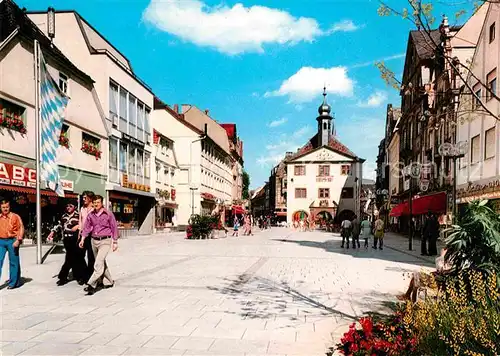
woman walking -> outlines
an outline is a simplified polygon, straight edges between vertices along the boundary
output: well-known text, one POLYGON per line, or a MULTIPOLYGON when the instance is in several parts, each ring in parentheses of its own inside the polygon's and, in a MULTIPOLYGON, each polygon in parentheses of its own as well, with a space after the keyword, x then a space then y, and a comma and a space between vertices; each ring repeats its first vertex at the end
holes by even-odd
POLYGON ((368 220, 368 216, 365 216, 362 221, 360 225, 360 231, 361 235, 364 240, 364 245, 365 249, 367 249, 369 245, 369 241, 371 236, 372 228, 371 229, 371 224, 368 220))
POLYGON ((235 216, 234 221, 234 228, 232 237, 233 236, 234 236, 238 237, 239 235, 239 220, 237 216, 235 216))

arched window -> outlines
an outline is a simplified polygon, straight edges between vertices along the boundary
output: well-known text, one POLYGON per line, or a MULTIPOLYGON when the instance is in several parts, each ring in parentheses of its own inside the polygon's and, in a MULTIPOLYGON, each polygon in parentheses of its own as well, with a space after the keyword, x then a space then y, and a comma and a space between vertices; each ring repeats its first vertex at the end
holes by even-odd
POLYGON ((323 124, 323 130, 327 130, 327 124, 325 121, 323 124))

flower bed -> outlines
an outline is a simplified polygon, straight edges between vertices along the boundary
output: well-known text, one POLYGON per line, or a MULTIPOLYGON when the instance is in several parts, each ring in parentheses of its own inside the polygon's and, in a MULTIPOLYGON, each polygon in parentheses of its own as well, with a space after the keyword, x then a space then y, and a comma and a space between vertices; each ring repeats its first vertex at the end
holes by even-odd
POLYGON ((12 117, 6 116, 5 116, 0 113, 0 126, 8 129, 20 132, 22 134, 26 134, 27 131, 23 122, 22 119, 17 116, 12 117))
POLYGON ((95 156, 96 160, 100 159, 101 157, 101 153, 102 153, 98 147, 88 142, 83 141, 81 150, 86 153, 90 155, 95 156))

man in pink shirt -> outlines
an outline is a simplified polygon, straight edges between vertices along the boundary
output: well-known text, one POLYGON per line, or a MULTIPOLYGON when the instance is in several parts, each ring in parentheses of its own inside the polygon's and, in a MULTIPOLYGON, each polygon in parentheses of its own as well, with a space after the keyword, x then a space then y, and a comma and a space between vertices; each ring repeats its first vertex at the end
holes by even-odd
POLYGON ((114 286, 114 282, 109 271, 106 261, 106 258, 110 250, 116 251, 118 247, 117 240, 119 236, 117 223, 113 213, 103 207, 103 197, 99 195, 95 195, 93 199, 94 210, 89 213, 85 221, 82 231, 82 238, 80 242, 80 247, 84 248, 86 239, 91 239, 92 248, 95 256, 94 271, 88 282, 88 286, 85 289, 88 295, 93 295, 96 291, 98 281, 103 278, 104 288, 110 288, 114 286))
MULTIPOLYGON (((88 214, 93 210, 92 200, 95 194, 91 191, 83 191, 83 206, 80 211, 79 218, 80 240, 88 214)), ((86 283, 94 272, 94 266, 95 258, 90 239, 86 239, 84 245, 84 258, 87 254, 87 263, 85 277, 85 281, 86 283)))

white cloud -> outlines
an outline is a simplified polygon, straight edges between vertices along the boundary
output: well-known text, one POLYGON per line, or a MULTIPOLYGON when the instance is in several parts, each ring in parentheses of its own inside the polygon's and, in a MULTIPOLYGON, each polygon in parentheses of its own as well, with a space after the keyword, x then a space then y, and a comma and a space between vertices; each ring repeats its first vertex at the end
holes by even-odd
POLYGON ((315 19, 303 17, 295 17, 285 11, 262 6, 245 7, 242 3, 238 3, 231 7, 224 5, 210 6, 199 0, 151 0, 143 15, 144 19, 159 29, 200 46, 212 47, 221 52, 233 55, 245 52, 263 52, 263 45, 275 43, 292 45, 302 41, 311 42, 317 37, 328 34, 328 31, 321 30, 318 23, 315 19))
POLYGON ((340 32, 350 32, 355 31, 361 28, 361 27, 357 25, 351 20, 344 20, 334 24, 331 28, 329 32, 331 33, 340 32))
POLYGON ((279 89, 274 91, 269 91, 265 93, 264 97, 283 96, 288 96, 290 102, 300 103, 309 102, 320 97, 322 89, 326 85, 327 92, 342 96, 351 96, 353 91, 354 81, 348 75, 346 67, 317 68, 311 67, 302 67, 299 71, 287 79, 283 81, 279 89))
POLYGON ((295 131, 292 135, 293 138, 297 139, 301 139, 305 137, 307 135, 312 132, 312 127, 308 125, 304 126, 295 131))
POLYGON ((375 93, 371 94, 365 102, 358 102, 358 107, 369 108, 379 107, 388 99, 388 95, 386 92, 382 91, 376 91, 375 93))
POLYGON ((267 125, 272 128, 280 126, 286 123, 289 120, 286 118, 283 118, 279 119, 272 121, 267 125))
POLYGON ((366 62, 354 64, 355 65, 351 65, 347 68, 353 69, 351 68, 357 68, 370 66, 375 64, 375 62, 383 62, 390 61, 395 59, 399 59, 404 57, 407 55, 404 53, 399 53, 401 54, 392 55, 387 57, 381 58, 374 60, 366 62))

